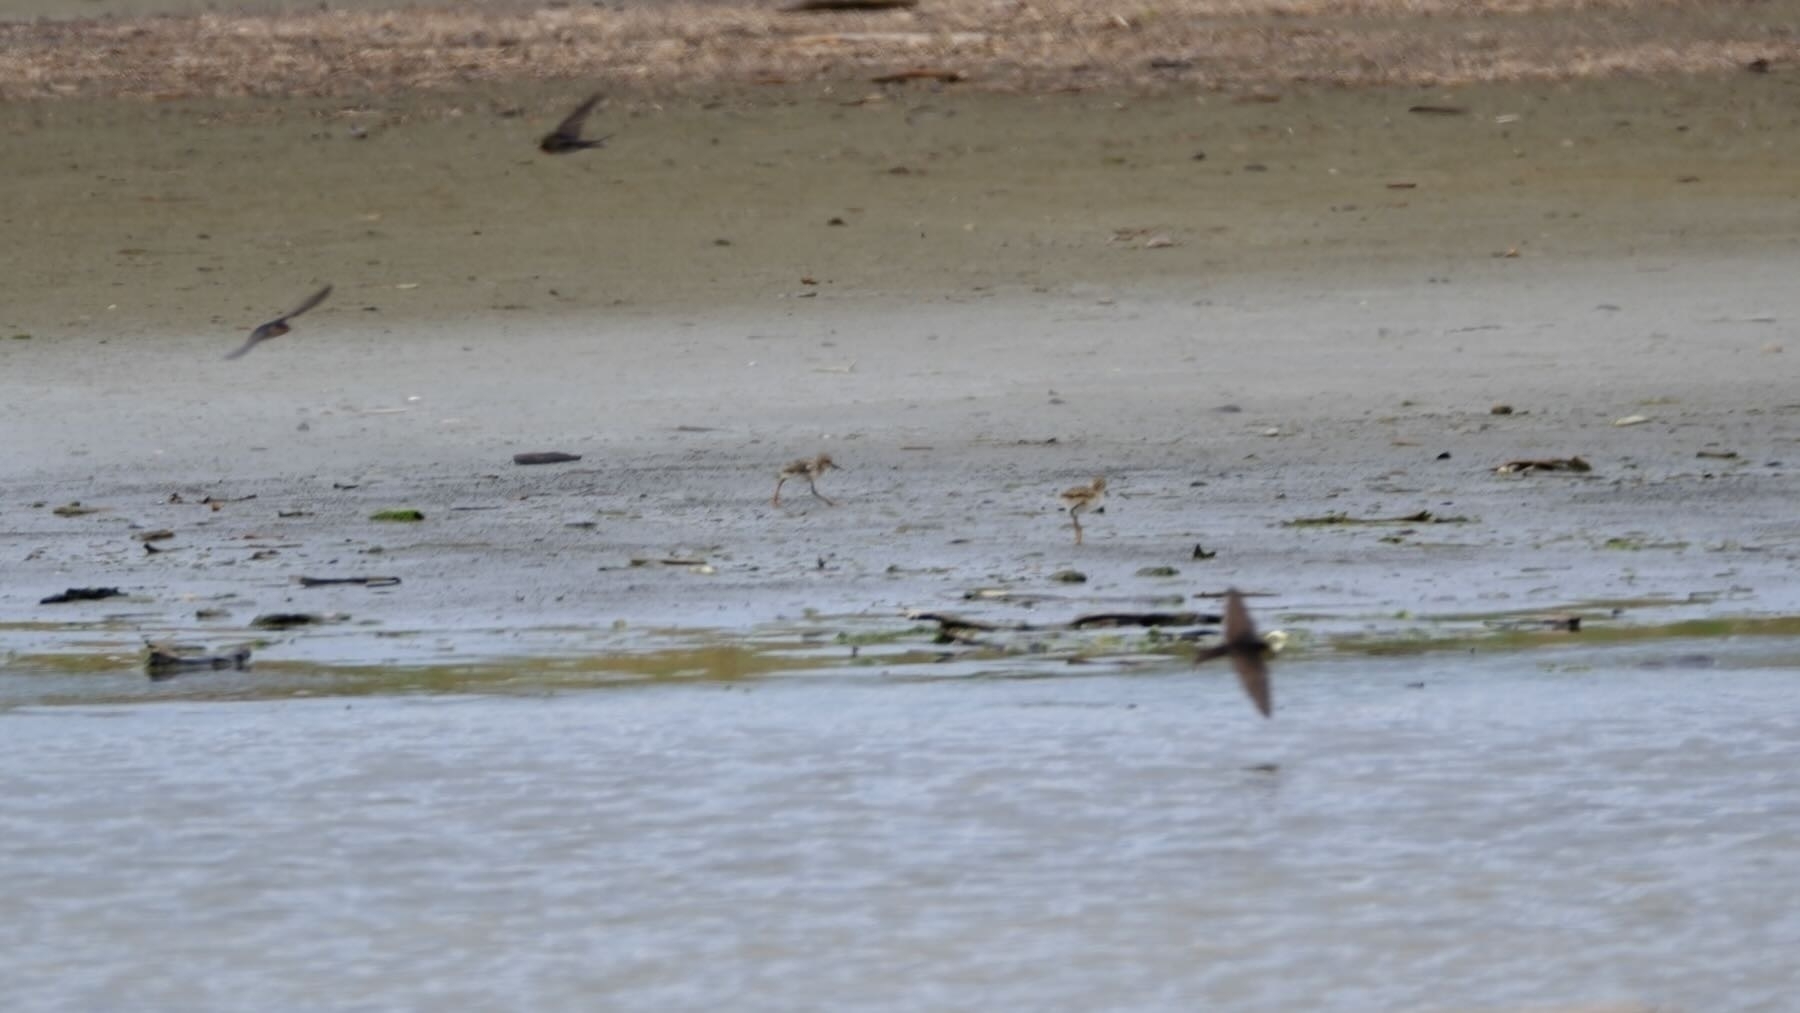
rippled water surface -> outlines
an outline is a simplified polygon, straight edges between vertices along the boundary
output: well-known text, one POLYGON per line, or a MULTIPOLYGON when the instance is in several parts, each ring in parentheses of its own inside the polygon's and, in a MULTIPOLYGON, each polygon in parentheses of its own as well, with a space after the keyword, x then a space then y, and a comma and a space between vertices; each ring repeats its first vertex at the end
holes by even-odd
POLYGON ((1759 652, 1650 668, 1651 652, 1325 660, 1280 671, 1278 719, 1259 721, 1222 674, 1172 665, 1147 674, 938 680, 809 678, 631 687, 532 697, 454 696, 24 708, 0 715, 0 972, 12 1009, 1106 1009, 1379 1010, 1501 1008, 1627 1000, 1686 1010, 1789 1010, 1800 981, 1800 689, 1792 663, 1759 652))

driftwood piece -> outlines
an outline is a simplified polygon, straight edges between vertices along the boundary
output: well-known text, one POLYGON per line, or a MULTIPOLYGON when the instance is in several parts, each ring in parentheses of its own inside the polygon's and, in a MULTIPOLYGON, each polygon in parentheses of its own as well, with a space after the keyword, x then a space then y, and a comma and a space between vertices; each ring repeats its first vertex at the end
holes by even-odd
POLYGON ((1573 632, 1581 632, 1581 617, 1576 615, 1553 615, 1512 619, 1490 620, 1485 623, 1489 628, 1518 631, 1529 630, 1544 630, 1573 632))
POLYGON ((1427 509, 1408 515, 1385 518, 1359 518, 1340 513, 1334 513, 1313 517, 1300 518, 1283 522, 1283 526, 1290 527, 1376 525, 1389 524, 1438 524, 1469 523, 1469 518, 1461 516, 1439 517, 1427 509))
POLYGON ((972 620, 946 613, 915 612, 909 613, 908 618, 918 621, 936 622, 944 629, 956 629, 986 632, 1005 631, 1029 631, 1034 628, 1026 624, 1004 625, 972 620))
POLYGON ((250 624, 253 628, 264 629, 283 630, 302 626, 323 625, 344 618, 340 615, 325 615, 310 613, 269 613, 254 617, 250 624))
POLYGON ((935 81, 941 83, 955 83, 965 80, 966 75, 960 71, 940 68, 914 68, 877 76, 870 79, 873 84, 894 84, 920 80, 935 81))
POLYGON ((357 585, 369 587, 381 587, 399 585, 402 578, 385 576, 367 577, 339 577, 323 578, 300 576, 294 579, 303 587, 314 587, 338 585, 357 585))
POLYGON ((1222 621, 1222 616, 1217 614, 1190 612, 1137 612, 1133 613, 1105 613, 1079 616, 1067 624, 1070 629, 1077 630, 1096 628, 1146 627, 1177 627, 1207 625, 1216 625, 1222 621))
POLYGON ((68 588, 63 592, 40 599, 39 604, 51 604, 97 600, 124 596, 124 592, 115 587, 90 587, 86 588, 68 588))
POLYGON ((1536 471, 1565 471, 1579 473, 1592 472, 1592 466, 1578 455, 1566 458, 1524 459, 1509 461, 1495 468, 1497 474, 1520 474, 1536 471))
POLYGON ((1121 612, 1090 614, 1077 617, 1064 623, 1044 625, 992 623, 939 612, 913 612, 908 614, 909 619, 939 623, 941 642, 948 639, 961 639, 971 632, 1038 632, 1062 629, 1077 630, 1107 628, 1215 625, 1223 621, 1219 614, 1189 612, 1152 612, 1121 612))
POLYGON ((918 0, 795 0, 797 1, 779 9, 783 13, 799 13, 880 11, 906 9, 917 6, 918 0))
POLYGON ((152 681, 164 681, 186 672, 198 671, 243 670, 248 668, 252 651, 247 646, 216 654, 194 653, 197 649, 180 645, 153 644, 148 644, 145 662, 147 674, 152 681))
POLYGON ((524 466, 563 463, 581 460, 581 455, 562 452, 527 452, 513 455, 514 464, 524 466))

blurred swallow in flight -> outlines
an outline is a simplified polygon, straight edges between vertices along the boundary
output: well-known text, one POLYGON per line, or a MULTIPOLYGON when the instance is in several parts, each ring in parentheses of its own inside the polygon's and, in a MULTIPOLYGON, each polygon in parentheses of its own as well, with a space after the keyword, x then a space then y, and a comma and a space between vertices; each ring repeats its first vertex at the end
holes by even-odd
POLYGON ((541 139, 539 145, 541 151, 548 154, 565 154, 586 149, 603 147, 609 136, 592 139, 583 139, 580 133, 589 114, 602 97, 597 92, 580 104, 559 123, 556 128, 541 139))
POLYGON ((1265 659, 1276 650, 1265 638, 1259 635, 1239 592, 1232 589, 1227 591, 1221 644, 1201 652, 1196 657, 1197 663, 1220 657, 1229 658, 1246 693, 1261 714, 1266 718, 1272 714, 1272 693, 1268 668, 1265 659))
POLYGON ((288 321, 317 306, 327 298, 332 290, 332 285, 328 284, 299 304, 295 309, 273 320, 256 327, 243 345, 226 356, 226 360, 235 360, 245 355, 260 342, 287 334, 291 331, 288 321))

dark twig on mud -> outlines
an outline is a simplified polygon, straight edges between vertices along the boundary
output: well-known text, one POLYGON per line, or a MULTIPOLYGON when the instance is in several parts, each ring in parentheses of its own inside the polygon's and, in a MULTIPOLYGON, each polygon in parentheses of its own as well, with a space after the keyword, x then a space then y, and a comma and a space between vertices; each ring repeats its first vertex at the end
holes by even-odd
POLYGON ((63 592, 40 599, 39 604, 53 604, 106 599, 123 596, 125 592, 113 587, 98 587, 94 588, 69 588, 63 592))
POLYGON ((851 11, 878 11, 908 9, 916 6, 919 0, 799 0, 780 9, 784 13, 809 13, 851 11))
POLYGON ((165 681, 185 672, 216 670, 243 670, 248 668, 252 652, 249 647, 240 647, 234 650, 217 654, 203 654, 189 653, 192 649, 176 645, 148 644, 145 663, 147 674, 152 681, 165 681))

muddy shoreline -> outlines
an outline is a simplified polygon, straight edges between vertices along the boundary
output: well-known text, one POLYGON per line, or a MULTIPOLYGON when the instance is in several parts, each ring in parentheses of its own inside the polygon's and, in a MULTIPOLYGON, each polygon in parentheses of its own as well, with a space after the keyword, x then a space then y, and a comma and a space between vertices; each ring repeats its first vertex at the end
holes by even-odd
POLYGON ((350 623, 275 636, 257 657, 271 664, 450 666, 509 656, 562 657, 770 636, 884 636, 982 586, 1067 595, 1055 609, 1187 601, 1233 584, 1272 592, 1270 620, 1320 638, 1408 633, 1435 615, 1626 607, 1621 624, 1792 617, 1795 400, 1796 133, 1782 74, 1285 94, 1279 102, 1237 103, 1210 96, 994 96, 911 89, 862 102, 808 88, 665 102, 619 97, 596 114, 608 150, 546 160, 532 146, 569 94, 536 86, 333 103, 57 101, 0 106, 15 200, 4 224, 31 241, 0 279, 0 550, 11 562, 0 596, 1 651, 31 667, 77 656, 130 672, 143 637, 235 643, 262 611, 348 612, 350 623), (767 504, 780 464, 823 449, 850 468, 827 485, 841 506, 767 504), (1076 550, 1053 493, 1100 473, 1118 490, 1076 550), (246 331, 326 281, 334 298, 240 362, 221 361, 246 331), (1580 454, 1592 474, 1496 476, 1508 459, 1580 454), (1403 517, 1423 510, 1461 523, 1295 528, 1316 516, 1403 517), (41 596, 90 584, 127 590, 125 602, 40 607, 41 596), (301 576, 398 575, 399 588, 296 588, 301 576), (517 468, 512 454, 552 449, 584 455, 570 466, 517 468), (376 524, 372 513, 420 508, 423 524, 376 524), (1069 567, 1090 578, 1074 590, 1048 579, 1069 567), (1455 116, 1409 113, 1423 102, 1457 105, 1455 116), (134 534, 174 529, 151 555, 134 534), (711 569, 631 563, 698 558, 711 569), (57 517, 74 500, 101 513, 57 517))
MULTIPOLYGON (((1800 425, 1774 323, 1794 317, 1787 262, 1608 265, 1497 281, 1342 289, 1298 299, 1284 286, 1244 287, 1207 305, 1144 294, 902 308, 803 302, 805 309, 587 327, 441 328, 371 337, 328 333, 256 353, 231 379, 210 365, 152 398, 122 379, 206 347, 195 338, 120 346, 94 371, 75 342, 35 343, 7 369, 5 553, 13 559, 0 607, 15 665, 73 651, 109 671, 131 670, 142 638, 264 642, 259 659, 306 666, 478 667, 506 657, 573 658, 712 644, 837 645, 825 663, 849 663, 858 638, 917 632, 889 649, 928 662, 931 639, 909 610, 956 611, 1006 622, 1052 622, 1100 610, 1207 608, 1205 595, 1234 585, 1270 593, 1258 608, 1310 650, 1354 649, 1357 638, 1473 635, 1494 617, 1580 611, 1596 629, 1796 615, 1792 453, 1800 425), (775 472, 788 458, 826 448, 849 469, 824 483, 837 508, 802 497, 770 507, 775 472), (1054 492, 1097 473, 1110 477, 1112 497, 1077 548, 1054 492), (254 615, 289 611, 346 614, 331 626, 264 635, 248 628, 254 615), (1496 475, 1505 460, 1575 454, 1593 463, 1592 473, 1496 475), (37 598, 72 585, 120 586, 128 599, 43 607, 37 598), (297 577, 398 576, 400 587, 297 587, 297 577), (565 466, 518 468, 512 454, 549 448, 583 455, 565 466), (1715 292, 1729 283, 1734 314, 1719 302, 1670 300, 1669 292, 1715 292), (421 523, 377 523, 378 510, 420 509, 421 523), (158 528, 176 532, 150 555, 134 535, 158 528), (51 509, 76 499, 98 513, 57 517, 51 509), (999 588, 1017 598, 969 600, 971 591, 999 588), (352 367, 333 375, 308 369, 309 360, 352 367), (1335 515, 1383 524, 1304 523, 1335 515)), ((1134 633, 1098 653, 1132 666, 1144 645, 1134 633)))

